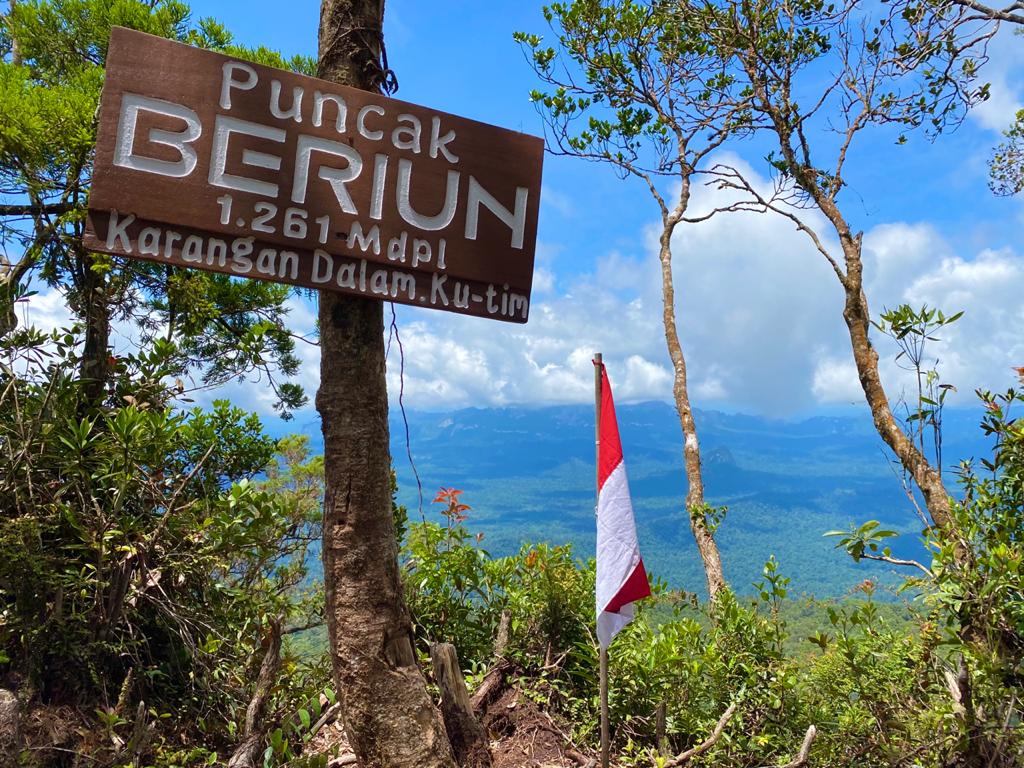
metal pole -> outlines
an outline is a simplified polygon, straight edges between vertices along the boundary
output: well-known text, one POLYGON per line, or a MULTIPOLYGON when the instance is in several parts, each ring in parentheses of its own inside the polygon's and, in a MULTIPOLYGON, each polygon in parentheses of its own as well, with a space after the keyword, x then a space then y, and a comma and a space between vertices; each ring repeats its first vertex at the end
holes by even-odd
MULTIPOLYGON (((600 666, 599 676, 600 684, 601 768, 608 768, 609 764, 610 731, 609 726, 608 697, 608 655, 606 647, 599 648, 600 666)), ((601 353, 596 353, 594 357, 595 366, 595 451, 596 501, 599 496, 600 488, 599 484, 600 470, 600 438, 603 362, 601 353)))

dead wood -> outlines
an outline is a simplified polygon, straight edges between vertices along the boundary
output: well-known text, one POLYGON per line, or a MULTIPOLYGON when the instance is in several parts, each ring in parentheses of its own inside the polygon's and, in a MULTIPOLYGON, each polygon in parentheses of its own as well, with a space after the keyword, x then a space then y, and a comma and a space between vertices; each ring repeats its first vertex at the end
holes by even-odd
POLYGON ((262 753, 265 730, 264 718, 267 700, 271 689, 276 681, 280 667, 281 633, 281 623, 279 619, 275 619, 270 622, 266 638, 264 642, 265 650, 260 670, 251 700, 246 710, 246 715, 240 742, 228 762, 228 768, 257 768, 259 757, 262 753))
POLYGON ((736 712, 737 705, 733 702, 723 714, 709 737, 702 743, 681 753, 664 763, 664 768, 675 768, 684 764, 707 751, 716 744, 722 735, 728 723, 736 712))
POLYGON ((471 699, 471 705, 474 712, 478 714, 482 713, 492 701, 500 695, 505 687, 507 673, 512 669, 512 665, 506 657, 506 653, 511 631, 511 611, 505 610, 501 615, 495 641, 494 652, 494 661, 491 667, 475 691, 471 699))
POLYGON ((433 643, 430 649, 435 679, 441 691, 441 708, 446 730, 455 758, 459 765, 471 768, 489 768, 492 764, 486 732, 474 715, 473 708, 459 664, 455 647, 448 643, 433 643))

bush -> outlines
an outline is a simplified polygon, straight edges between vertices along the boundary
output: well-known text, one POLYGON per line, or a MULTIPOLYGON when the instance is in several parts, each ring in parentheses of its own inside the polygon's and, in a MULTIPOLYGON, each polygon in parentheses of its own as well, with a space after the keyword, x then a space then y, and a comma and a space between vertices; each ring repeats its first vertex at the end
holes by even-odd
MULTIPOLYGON (((173 712, 173 723, 215 750, 231 743, 245 710, 271 622, 307 622, 317 601, 303 600, 307 546, 319 537, 320 497, 283 479, 279 464, 267 482, 256 479, 278 451, 278 442, 264 435, 258 418, 220 401, 209 412, 169 408, 162 364, 173 351, 163 342, 150 353, 116 359, 113 378, 102 401, 83 396, 73 333, 42 335, 30 330, 17 332, 2 342, 0 369, 0 638, 3 671, 21 677, 24 691, 43 704, 70 704, 101 713, 108 729, 126 729, 137 702, 144 701, 156 716, 173 712)), ((276 696, 282 701, 302 699, 310 686, 323 685, 323 673, 284 659, 289 681, 276 696)))

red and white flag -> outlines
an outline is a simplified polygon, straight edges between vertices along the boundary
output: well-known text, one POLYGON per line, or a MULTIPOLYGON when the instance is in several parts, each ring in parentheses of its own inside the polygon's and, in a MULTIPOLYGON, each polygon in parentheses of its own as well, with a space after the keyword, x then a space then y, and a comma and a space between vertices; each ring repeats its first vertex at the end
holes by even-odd
POLYGON ((604 365, 595 361, 601 368, 601 404, 599 424, 596 584, 597 636, 601 648, 607 648, 613 638, 633 617, 633 602, 651 594, 637 539, 634 517, 610 384, 604 365))

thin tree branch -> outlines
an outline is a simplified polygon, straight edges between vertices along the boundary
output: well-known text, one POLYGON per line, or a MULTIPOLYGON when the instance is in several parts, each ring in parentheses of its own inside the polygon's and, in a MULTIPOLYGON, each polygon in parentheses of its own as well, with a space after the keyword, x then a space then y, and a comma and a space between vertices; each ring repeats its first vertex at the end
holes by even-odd
POLYGON ((1007 22, 1020 25, 1024 25, 1024 16, 1011 12, 1022 8, 1021 3, 1014 3, 1003 9, 999 9, 988 6, 974 0, 951 0, 956 4, 970 9, 980 13, 982 18, 1007 22))
POLYGON ((719 720, 711 734, 703 743, 681 753, 664 764, 664 768, 675 768, 684 764, 707 751, 716 744, 722 735, 728 723, 736 712, 737 704, 733 702, 719 720))
POLYGON ((51 215, 57 215, 70 212, 78 208, 76 204, 68 202, 60 202, 62 203, 39 204, 12 204, 0 205, 0 217, 32 216, 51 215))
POLYGON ((861 554, 859 558, 889 563, 893 565, 912 567, 918 568, 931 579, 933 574, 928 568, 918 561, 910 559, 908 560, 879 555, 861 554))
POLYGON ((817 733, 817 728, 812 724, 807 730, 801 747, 797 757, 787 763, 776 768, 803 768, 807 765, 810 750, 817 733))
MULTIPOLYGON (((834 258, 825 247, 817 232, 791 211, 782 208, 774 201, 766 198, 737 170, 728 166, 716 165, 712 169, 719 178, 718 182, 719 188, 733 189, 747 193, 754 198, 754 203, 765 211, 772 211, 788 219, 811 240, 816 250, 827 260, 843 286, 847 286, 847 276, 834 258)), ((736 203, 732 209, 739 210, 751 210, 749 201, 736 203)))

